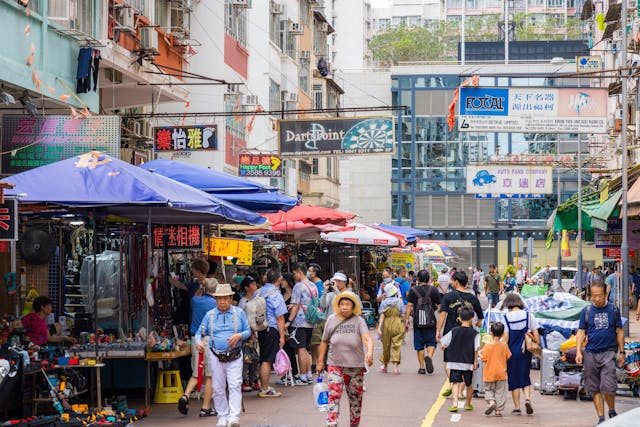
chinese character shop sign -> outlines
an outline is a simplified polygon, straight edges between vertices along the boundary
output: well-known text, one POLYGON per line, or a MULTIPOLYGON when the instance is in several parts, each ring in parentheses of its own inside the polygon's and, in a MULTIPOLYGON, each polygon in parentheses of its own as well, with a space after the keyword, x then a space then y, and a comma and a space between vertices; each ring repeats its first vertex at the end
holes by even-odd
POLYGON ((193 126, 187 126, 165 127, 154 128, 154 148, 156 152, 169 151, 190 151, 213 150, 217 149, 217 125, 195 125, 193 126))
POLYGON ((95 150, 106 153, 115 158, 120 158, 120 118, 116 116, 97 116, 85 118, 73 118, 69 116, 56 116, 36 117, 7 115, 2 117, 2 151, 7 154, 2 154, 2 174, 16 174, 30 169, 74 157, 95 150))
POLYGON ((239 158, 239 176, 264 177, 282 177, 282 170, 281 166, 282 162, 279 157, 267 154, 262 154, 258 155, 254 154, 241 154, 239 158))
POLYGON ((17 202, 15 199, 5 199, 4 203, 0 204, 0 241, 14 241, 18 239, 18 222, 17 213, 18 215, 17 202))
POLYGON ((223 258, 233 258, 224 260, 225 264, 245 265, 252 266, 253 250, 253 241, 238 239, 214 238, 207 238, 205 240, 204 253, 210 256, 219 256, 223 258), (235 263, 231 261, 235 258, 235 263))
POLYGON ((202 235, 202 227, 199 225, 168 225, 166 226, 154 226, 152 232, 154 249, 160 249, 164 248, 165 240, 168 249, 201 249, 203 244, 202 235))
POLYGON ((532 195, 551 194, 553 190, 552 168, 547 166, 484 165, 471 165, 466 167, 467 185, 467 193, 472 194, 521 194, 532 195))
POLYGON ((459 130, 471 132, 525 132, 548 133, 607 133, 607 103, 607 89, 566 88, 557 89, 541 88, 497 88, 463 87, 460 91, 459 130))

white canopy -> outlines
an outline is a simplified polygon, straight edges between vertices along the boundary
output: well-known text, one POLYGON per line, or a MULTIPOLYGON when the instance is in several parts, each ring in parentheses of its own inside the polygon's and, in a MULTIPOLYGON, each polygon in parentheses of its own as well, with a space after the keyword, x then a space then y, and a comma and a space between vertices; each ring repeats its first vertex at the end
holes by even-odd
POLYGON ((351 223, 350 225, 354 227, 354 229, 350 231, 344 231, 324 233, 320 234, 321 239, 325 241, 349 244, 362 245, 368 245, 387 246, 392 247, 400 245, 399 239, 395 236, 378 229, 359 223, 351 223))

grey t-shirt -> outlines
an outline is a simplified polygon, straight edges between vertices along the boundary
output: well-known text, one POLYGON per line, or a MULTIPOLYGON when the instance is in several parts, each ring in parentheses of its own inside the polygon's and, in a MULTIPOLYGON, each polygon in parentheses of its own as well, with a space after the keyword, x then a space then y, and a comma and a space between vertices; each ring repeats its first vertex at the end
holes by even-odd
POLYGON ((323 341, 329 341, 328 365, 353 368, 364 367, 364 350, 363 346, 362 335, 369 333, 368 328, 364 320, 359 316, 353 316, 344 322, 334 314, 327 319, 322 338, 323 341))

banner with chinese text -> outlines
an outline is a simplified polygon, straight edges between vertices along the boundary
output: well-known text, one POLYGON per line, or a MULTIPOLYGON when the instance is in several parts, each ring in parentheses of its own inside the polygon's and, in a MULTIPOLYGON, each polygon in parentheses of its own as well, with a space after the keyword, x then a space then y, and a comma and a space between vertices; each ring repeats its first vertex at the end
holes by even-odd
POLYGON ((607 114, 608 96, 607 89, 577 88, 533 88, 511 87, 506 88, 462 87, 460 91, 459 114, 458 127, 460 131, 469 132, 579 133, 607 133, 607 114))
POLYGON ((219 256, 224 258, 224 264, 235 264, 227 257, 236 259, 235 265, 241 265, 250 266, 253 262, 253 242, 251 241, 239 239, 215 238, 206 238, 205 241, 204 251, 207 256, 219 256))
POLYGON ((153 226, 152 232, 153 244, 153 249, 163 249, 165 236, 166 234, 167 249, 202 249, 203 245, 202 227, 199 225, 168 225, 166 226, 153 226))
POLYGON ((4 203, 0 204, 0 241, 13 241, 18 240, 18 217, 17 200, 13 199, 5 199, 4 203))
POLYGON ((217 125, 194 125, 191 126, 158 127, 154 128, 154 149, 156 152, 169 151, 186 151, 217 150, 217 125))
POLYGON ((553 182, 552 167, 547 166, 485 165, 470 165, 466 167, 467 194, 517 194, 530 195, 553 194, 553 182))
POLYGON ((249 177, 282 177, 282 161, 279 157, 268 154, 241 154, 239 158, 239 175, 249 177))
POLYGON ((2 119, 2 152, 7 153, 2 155, 2 174, 15 174, 38 167, 83 154, 91 150, 101 151, 115 158, 120 158, 120 116, 96 116, 84 118, 73 118, 69 116, 54 116, 36 117, 5 115, 2 119))

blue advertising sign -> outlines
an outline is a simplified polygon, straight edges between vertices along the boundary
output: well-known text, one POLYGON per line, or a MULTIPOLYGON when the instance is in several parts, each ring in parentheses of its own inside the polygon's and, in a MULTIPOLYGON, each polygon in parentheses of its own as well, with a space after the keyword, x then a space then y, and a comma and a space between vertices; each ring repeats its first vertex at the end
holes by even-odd
POLYGON ((475 197, 477 199, 493 199, 497 198, 504 199, 540 199, 545 197, 541 194, 476 194, 475 197))
POLYGON ((505 88, 492 88, 470 87, 462 87, 460 93, 460 115, 497 116, 508 116, 509 112, 509 104, 508 99, 509 93, 509 89, 505 88))

